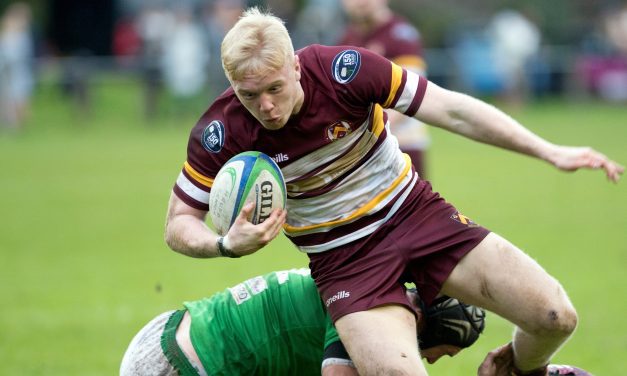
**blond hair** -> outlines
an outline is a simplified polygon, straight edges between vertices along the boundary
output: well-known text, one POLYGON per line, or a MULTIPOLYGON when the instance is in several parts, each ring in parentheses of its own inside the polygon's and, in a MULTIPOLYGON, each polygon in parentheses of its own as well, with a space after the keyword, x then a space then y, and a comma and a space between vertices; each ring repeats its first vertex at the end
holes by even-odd
POLYGON ((261 75, 283 68, 286 63, 294 62, 294 50, 290 36, 282 20, 268 12, 262 12, 256 7, 247 9, 238 21, 229 31, 224 38, 221 45, 221 56, 223 68, 229 81, 239 80, 248 74, 261 75))

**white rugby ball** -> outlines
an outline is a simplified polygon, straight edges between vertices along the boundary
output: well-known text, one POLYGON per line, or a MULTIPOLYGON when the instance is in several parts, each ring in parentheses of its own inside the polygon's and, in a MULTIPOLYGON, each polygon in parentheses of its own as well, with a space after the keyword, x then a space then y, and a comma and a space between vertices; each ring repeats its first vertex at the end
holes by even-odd
POLYGON ((221 235, 226 234, 245 204, 252 201, 256 204, 252 214, 248 219, 252 224, 259 224, 269 217, 274 208, 284 209, 286 200, 286 188, 283 176, 279 167, 270 157, 263 153, 254 151, 240 153, 228 160, 219 171, 215 178, 210 191, 209 204, 210 217, 217 232, 221 235))

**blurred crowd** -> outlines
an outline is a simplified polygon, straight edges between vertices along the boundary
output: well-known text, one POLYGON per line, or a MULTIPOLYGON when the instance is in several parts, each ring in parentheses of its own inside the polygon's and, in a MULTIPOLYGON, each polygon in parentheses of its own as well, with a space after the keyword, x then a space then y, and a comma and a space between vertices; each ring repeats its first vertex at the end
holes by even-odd
MULTIPOLYGON (((445 45, 423 47, 429 68, 430 79, 445 86, 477 95, 498 96, 515 103, 523 103, 530 97, 564 90, 564 86, 579 86, 580 91, 611 101, 623 103, 627 101, 627 4, 619 3, 600 16, 591 32, 579 44, 569 49, 568 64, 564 64, 564 58, 543 40, 543 31, 534 18, 534 14, 523 10, 501 9, 475 25, 452 24, 445 45), (556 74, 561 76, 556 84, 556 74)), ((159 98, 164 92, 181 102, 199 95, 207 96, 208 102, 228 86, 220 61, 220 43, 225 33, 238 18, 243 9, 251 5, 266 7, 285 20, 297 48, 313 43, 336 44, 346 25, 346 15, 339 0, 249 0, 159 1, 127 0, 117 6, 111 32, 110 64, 107 68, 129 71, 141 78, 145 91, 145 116, 156 114, 159 98)), ((28 2, 16 2, 0 9, 0 125, 5 128, 20 128, 28 116, 30 99, 37 80, 37 62, 41 57, 50 58, 52 49, 38 51, 34 46, 41 45, 35 36, 32 13, 28 2)), ((86 69, 80 57, 89 56, 85 49, 71 55, 57 56, 64 59, 63 86, 84 106, 88 106, 89 76, 98 73, 93 69, 86 69)))

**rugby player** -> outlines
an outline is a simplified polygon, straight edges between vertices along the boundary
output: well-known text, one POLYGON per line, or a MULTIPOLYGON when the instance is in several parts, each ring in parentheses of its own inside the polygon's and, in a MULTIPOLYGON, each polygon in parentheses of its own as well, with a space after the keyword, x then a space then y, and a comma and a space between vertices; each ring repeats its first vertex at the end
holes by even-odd
MULTIPOLYGON (((388 0, 342 0, 343 9, 348 17, 348 24, 343 34, 337 44, 364 47, 383 56, 396 64, 421 76, 426 77, 427 64, 423 56, 423 50, 421 34, 416 28, 403 17, 395 13, 390 9, 388 0)), ((402 114, 392 110, 387 111, 391 133, 397 138, 401 151, 409 155, 416 171, 422 179, 426 179, 426 150, 431 142, 426 125, 414 118, 407 117, 402 114)))
MULTIPOLYGON (((185 303, 183 309, 160 314, 141 329, 131 342, 124 356, 120 369, 120 376, 179 375, 320 375, 321 371, 323 375, 354 375, 356 371, 334 329, 308 269, 295 269, 287 271, 279 271, 250 279, 207 298, 185 303)), ((423 307, 414 289, 407 289, 407 300, 414 308, 419 321, 421 354, 431 364, 444 355, 453 356, 476 341, 484 328, 485 312, 477 307, 469 306, 448 297, 440 297, 432 307, 423 307)))
POLYGON ((251 7, 229 32, 222 41, 222 64, 232 87, 216 99, 191 130, 186 159, 170 197, 166 221, 165 240, 173 250, 192 257, 244 256, 258 251, 282 231, 309 258, 312 275, 337 331, 360 374, 427 375, 418 350, 415 315, 404 294, 403 282, 413 281, 427 306, 441 293, 494 312, 517 326, 512 340, 514 373, 545 376, 550 359, 574 332, 578 316, 563 287, 534 260, 505 239, 472 221, 431 189, 430 183, 419 177, 393 137, 388 137, 387 107, 471 139, 538 158, 562 170, 602 169, 610 181, 617 182, 625 169, 593 148, 561 146, 544 140, 496 108, 470 96, 447 90, 363 48, 313 45, 294 52, 291 40, 282 20, 251 7), (206 225, 209 192, 218 170, 227 160, 242 151, 261 151, 277 160, 287 183, 287 211, 277 210, 264 222, 255 226, 246 220, 254 205, 246 205, 226 235, 221 238, 206 225))

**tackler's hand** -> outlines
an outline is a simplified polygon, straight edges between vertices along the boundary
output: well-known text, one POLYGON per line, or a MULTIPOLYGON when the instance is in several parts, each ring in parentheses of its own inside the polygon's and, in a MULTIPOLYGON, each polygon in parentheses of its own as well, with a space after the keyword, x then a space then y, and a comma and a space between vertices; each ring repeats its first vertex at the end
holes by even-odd
POLYGON ((512 344, 509 343, 489 352, 484 360, 479 367, 477 375, 480 376, 509 376, 513 367, 513 353, 512 344))

